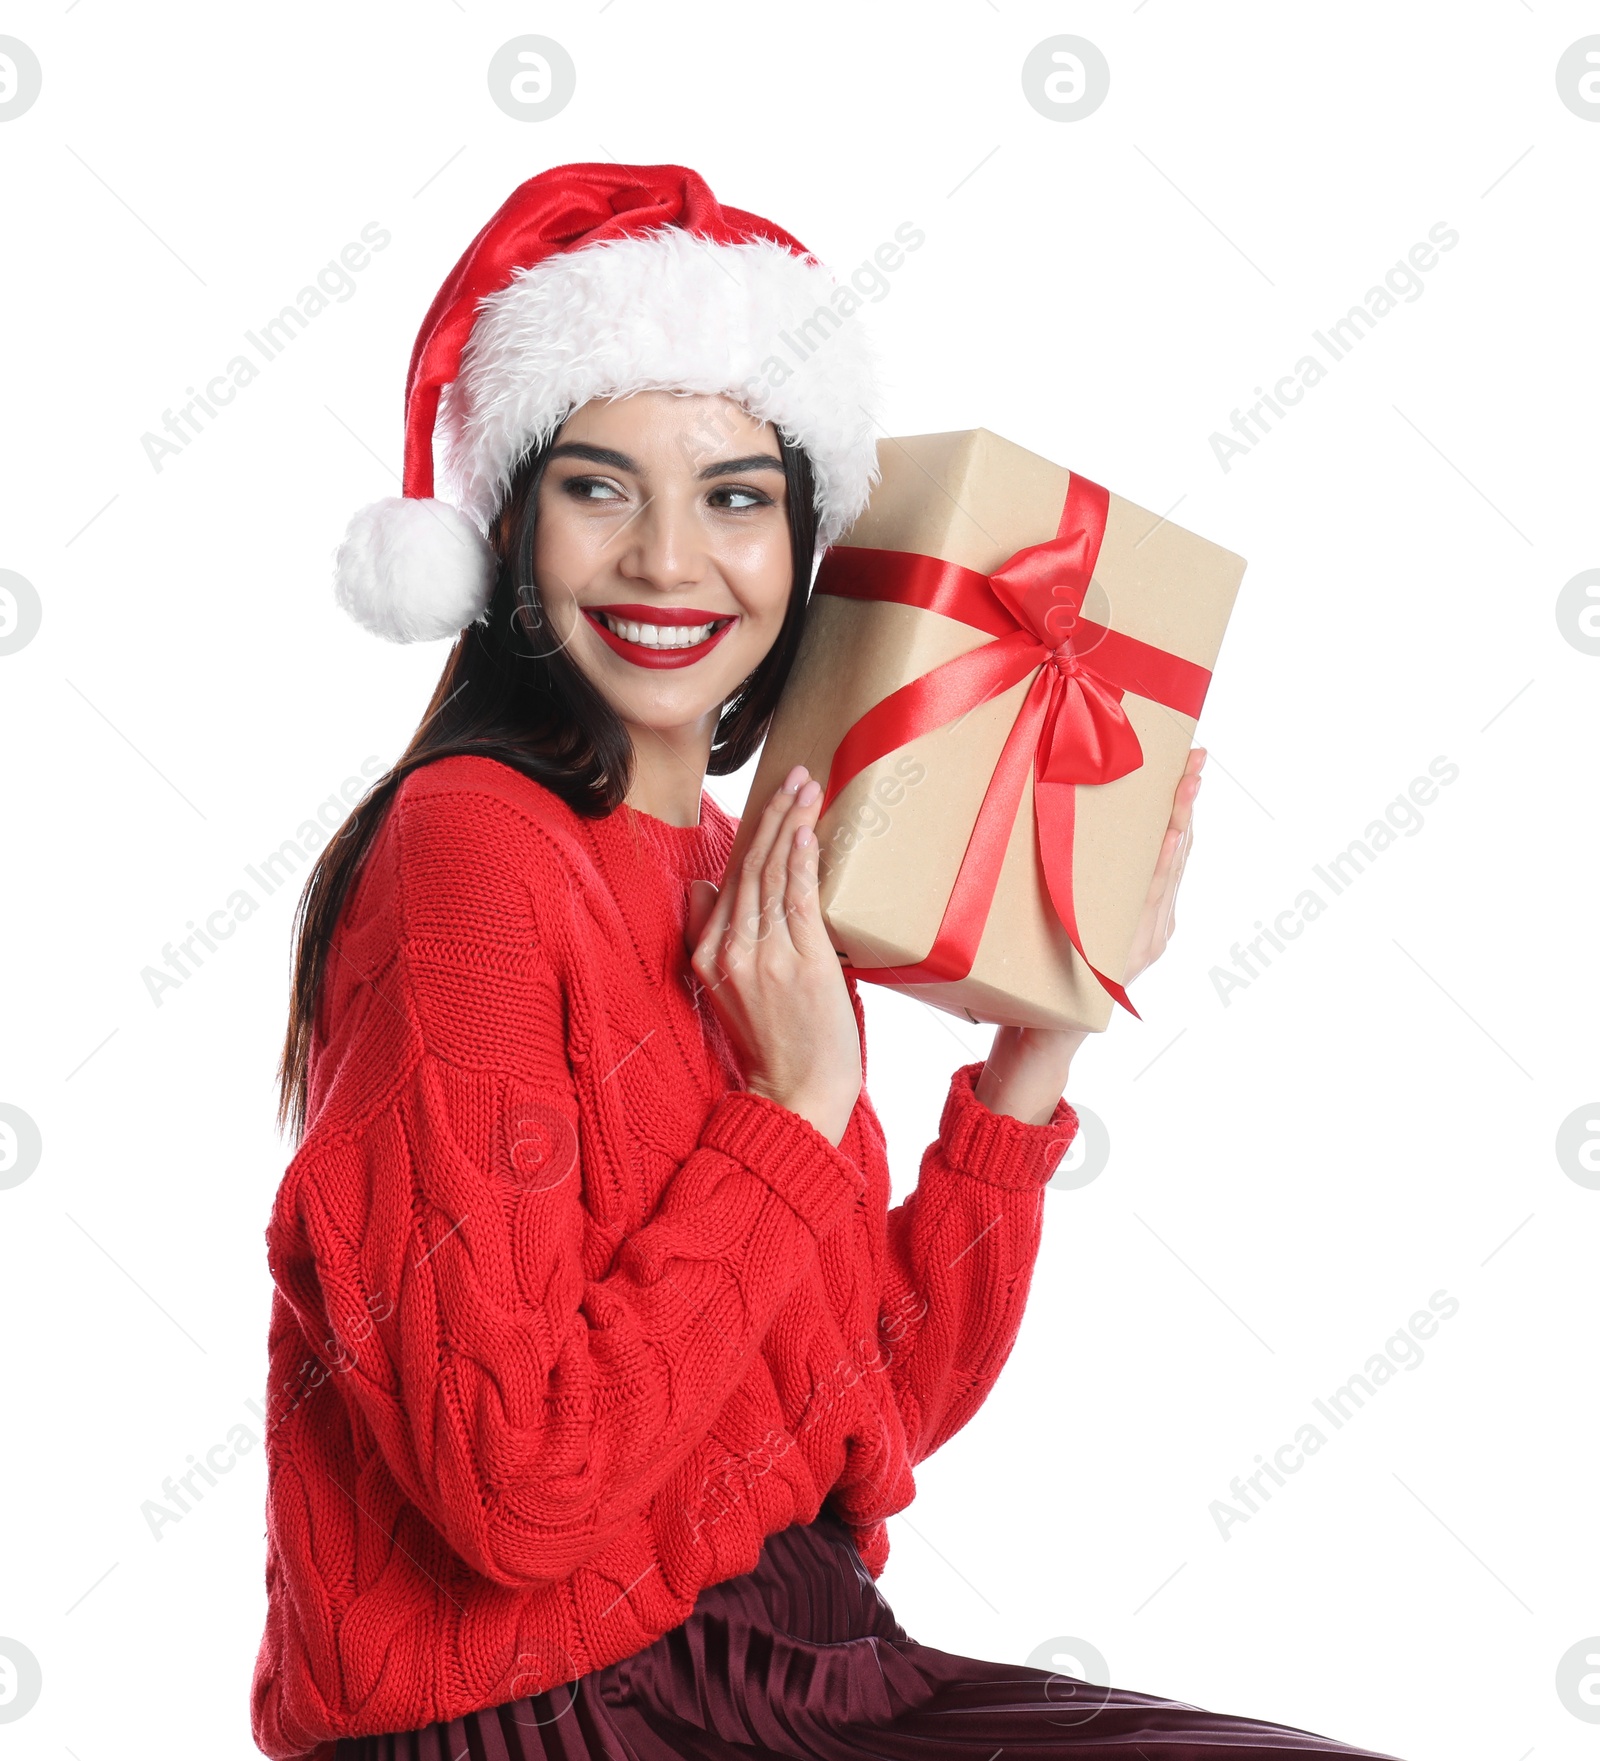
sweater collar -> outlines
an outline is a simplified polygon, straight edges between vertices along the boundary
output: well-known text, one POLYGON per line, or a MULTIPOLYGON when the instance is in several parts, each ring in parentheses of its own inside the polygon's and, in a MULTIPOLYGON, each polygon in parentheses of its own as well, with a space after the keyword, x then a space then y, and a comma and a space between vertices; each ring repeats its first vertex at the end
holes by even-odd
POLYGON ((685 880, 703 877, 719 883, 737 824, 710 795, 702 793, 700 822, 693 826, 677 826, 625 804, 596 824, 662 869, 685 880))
POLYGON ((612 902, 646 972, 655 983, 690 982, 686 934, 690 881, 703 878, 720 885, 737 824, 709 795, 703 796, 700 824, 681 828, 624 805, 601 818, 578 820, 611 893, 612 902))

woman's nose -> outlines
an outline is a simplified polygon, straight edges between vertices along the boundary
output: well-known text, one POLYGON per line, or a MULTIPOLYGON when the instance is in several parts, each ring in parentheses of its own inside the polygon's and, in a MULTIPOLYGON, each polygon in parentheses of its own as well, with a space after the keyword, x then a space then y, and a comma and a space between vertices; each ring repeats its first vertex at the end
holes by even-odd
POLYGON ((702 579, 705 559, 698 526, 690 512, 665 495, 648 496, 637 513, 617 535, 620 551, 616 563, 625 578, 637 579, 666 590, 702 579))

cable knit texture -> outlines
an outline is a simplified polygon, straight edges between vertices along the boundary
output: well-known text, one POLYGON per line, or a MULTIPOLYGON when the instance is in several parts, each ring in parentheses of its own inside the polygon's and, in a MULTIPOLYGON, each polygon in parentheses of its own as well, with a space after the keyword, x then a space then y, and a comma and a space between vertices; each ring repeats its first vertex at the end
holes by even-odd
POLYGON ((1045 1186, 1078 1127, 1066 1102, 1040 1127, 989 1112, 974 1096, 977 1063, 957 1070, 914 1191, 892 1210, 883 1131, 864 1089, 837 1149, 798 1114, 742 1089, 737 1061, 684 947, 689 881, 720 878, 737 824, 705 796, 701 825, 682 829, 627 808, 590 822, 518 772, 487 760, 453 757, 411 775, 382 825, 337 930, 313 1037, 309 1128, 282 1181, 265 1234, 274 1289, 269 1341, 267 1622, 252 1685, 253 1734, 266 1755, 331 1761, 337 1737, 408 1730, 541 1691, 638 1652, 687 1619, 700 1589, 754 1569, 764 1536, 830 1508, 847 1523, 874 1578, 887 1561, 885 1518, 913 1500, 912 1468, 968 1422, 996 1381, 1016 1339, 1039 1243, 1045 1186))

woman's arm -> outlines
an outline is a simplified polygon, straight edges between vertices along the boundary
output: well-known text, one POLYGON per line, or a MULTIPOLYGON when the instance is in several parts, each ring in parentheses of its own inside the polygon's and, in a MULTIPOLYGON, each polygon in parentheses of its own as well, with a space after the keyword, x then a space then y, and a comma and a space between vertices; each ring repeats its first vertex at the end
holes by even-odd
POLYGON ((405 1496, 476 1571, 503 1585, 565 1578, 635 1517, 707 1433, 823 1234, 847 1217, 863 1185, 855 1165, 799 1115, 755 1093, 723 1095, 644 1226, 615 1243, 584 1206, 585 1182, 605 1176, 607 1150, 627 1138, 621 1085, 609 1080, 610 1047, 569 1063, 560 937, 594 932, 544 836, 478 796, 422 796, 397 803, 397 822, 372 855, 390 870, 366 890, 359 945, 373 976, 348 1028, 329 1024, 344 1075, 362 1101, 336 1125, 319 1118, 283 1183, 268 1232, 270 1266, 302 1332, 273 1367, 279 1460, 292 1459, 295 1424, 319 1422, 315 1401, 344 1400, 356 1439, 370 1438, 405 1496), (288 1361, 311 1356, 321 1368, 320 1387, 303 1394, 288 1361))
MULTIPOLYGON (((1078 1117, 1062 1097, 1072 1059, 1087 1033, 1000 1027, 985 1065, 964 1067, 953 1077, 937 1140, 924 1154, 917 1189, 889 1214, 889 1270, 880 1314, 890 1375, 901 1403, 915 1463, 967 1423, 997 1379, 1019 1331, 1040 1239, 1044 1189, 1076 1131, 1078 1117)), ((1173 810, 1124 977, 1128 983, 1162 953, 1173 932, 1176 891, 1192 841, 1192 815, 1205 753, 1196 748, 1175 791, 1173 810)))
POLYGON ((954 1072, 935 1139, 924 1151, 916 1187, 887 1217, 887 1263, 879 1314, 880 1354, 898 1401, 913 1466, 968 1423, 994 1385, 1016 1341, 1040 1241, 1045 1187, 1077 1132, 1077 1114, 1062 1100, 1046 1124, 1036 1125, 988 1110, 976 1096, 981 1066, 975 1062, 954 1072))

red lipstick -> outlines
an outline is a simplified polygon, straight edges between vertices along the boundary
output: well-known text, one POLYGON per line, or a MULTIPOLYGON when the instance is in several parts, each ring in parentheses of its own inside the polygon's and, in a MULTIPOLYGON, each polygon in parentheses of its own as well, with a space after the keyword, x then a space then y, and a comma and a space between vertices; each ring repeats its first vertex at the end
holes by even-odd
POLYGON ((591 625, 608 647, 633 664, 647 668, 673 668, 691 665, 708 655, 734 625, 734 615, 713 613, 696 608, 652 606, 633 604, 582 607, 591 625), (707 638, 690 647, 663 648, 632 641, 609 629, 598 614, 602 612, 617 620, 676 627, 710 624, 715 626, 707 638))

